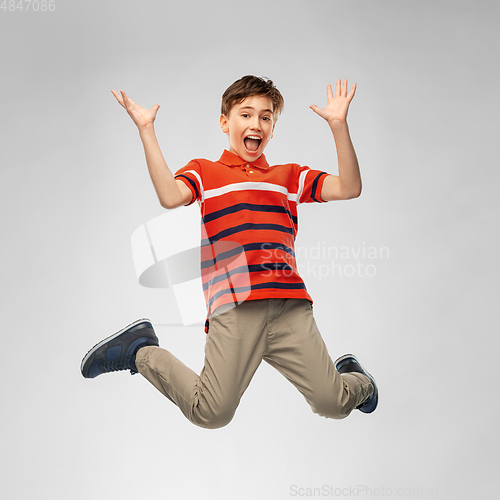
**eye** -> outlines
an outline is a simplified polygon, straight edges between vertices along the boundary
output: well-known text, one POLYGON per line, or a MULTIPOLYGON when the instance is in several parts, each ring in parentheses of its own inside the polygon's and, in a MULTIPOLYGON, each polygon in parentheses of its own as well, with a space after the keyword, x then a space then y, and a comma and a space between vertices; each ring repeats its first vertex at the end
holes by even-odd
POLYGON ((264 119, 262 120, 270 121, 271 119, 272 118, 266 116, 262 118, 264 119))
POLYGON ((242 116, 242 117, 246 117, 245 118, 249 116, 247 113, 243 113, 242 116))

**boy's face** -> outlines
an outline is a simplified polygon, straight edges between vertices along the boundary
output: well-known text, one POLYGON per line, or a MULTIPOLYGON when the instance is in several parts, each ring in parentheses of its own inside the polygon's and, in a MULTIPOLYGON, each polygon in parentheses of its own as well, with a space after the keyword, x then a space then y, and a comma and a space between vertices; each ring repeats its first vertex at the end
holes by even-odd
POLYGON ((265 148, 272 137, 275 124, 273 114, 273 105, 270 98, 263 96, 252 96, 247 98, 242 102, 233 106, 229 112, 229 116, 221 115, 220 122, 222 131, 228 135, 229 145, 229 151, 237 155, 244 160, 250 162, 254 161, 260 157, 263 153, 265 148))

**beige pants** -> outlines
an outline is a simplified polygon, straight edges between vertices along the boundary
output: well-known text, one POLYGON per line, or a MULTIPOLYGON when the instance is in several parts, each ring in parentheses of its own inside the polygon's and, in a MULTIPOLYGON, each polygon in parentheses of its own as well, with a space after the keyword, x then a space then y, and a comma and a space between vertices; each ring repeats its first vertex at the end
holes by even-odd
POLYGON ((263 359, 278 370, 302 393, 314 412, 324 417, 340 419, 345 417, 371 394, 373 388, 367 377, 359 373, 339 374, 336 370, 314 320, 311 302, 303 299, 264 299, 244 302, 236 307, 211 318, 205 346, 205 363, 200 375, 188 368, 168 351, 159 347, 150 346, 142 348, 137 352, 136 363, 138 371, 169 399, 176 404, 187 418, 196 425, 207 428, 219 428, 230 422, 242 396, 263 359))

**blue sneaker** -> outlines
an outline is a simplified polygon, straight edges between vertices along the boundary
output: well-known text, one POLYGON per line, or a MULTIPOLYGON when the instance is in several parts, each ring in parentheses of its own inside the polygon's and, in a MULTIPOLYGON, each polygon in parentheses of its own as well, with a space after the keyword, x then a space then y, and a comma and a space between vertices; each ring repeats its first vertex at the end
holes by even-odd
POLYGON ((361 373, 368 377, 374 389, 371 395, 362 403, 355 408, 364 413, 370 413, 374 411, 378 404, 378 389, 373 376, 366 371, 361 365, 354 355, 350 354, 347 354, 337 359, 335 363, 336 368, 339 373, 343 373, 356 372, 361 373))
POLYGON ((120 331, 102 341, 93 347, 82 360, 81 367, 82 375, 86 378, 94 378, 104 373, 123 370, 130 370, 132 374, 139 373, 135 364, 135 357, 137 352, 141 347, 150 346, 159 346, 159 342, 149 319, 142 319, 136 321, 120 331))

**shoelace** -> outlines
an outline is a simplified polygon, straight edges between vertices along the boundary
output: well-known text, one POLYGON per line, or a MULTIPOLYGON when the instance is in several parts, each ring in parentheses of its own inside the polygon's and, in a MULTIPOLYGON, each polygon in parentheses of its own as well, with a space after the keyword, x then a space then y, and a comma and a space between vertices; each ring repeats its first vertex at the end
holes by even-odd
POLYGON ((107 372, 126 370, 130 370, 132 375, 138 373, 132 366, 132 360, 133 356, 129 356, 123 359, 108 361, 101 365, 101 370, 107 372))

